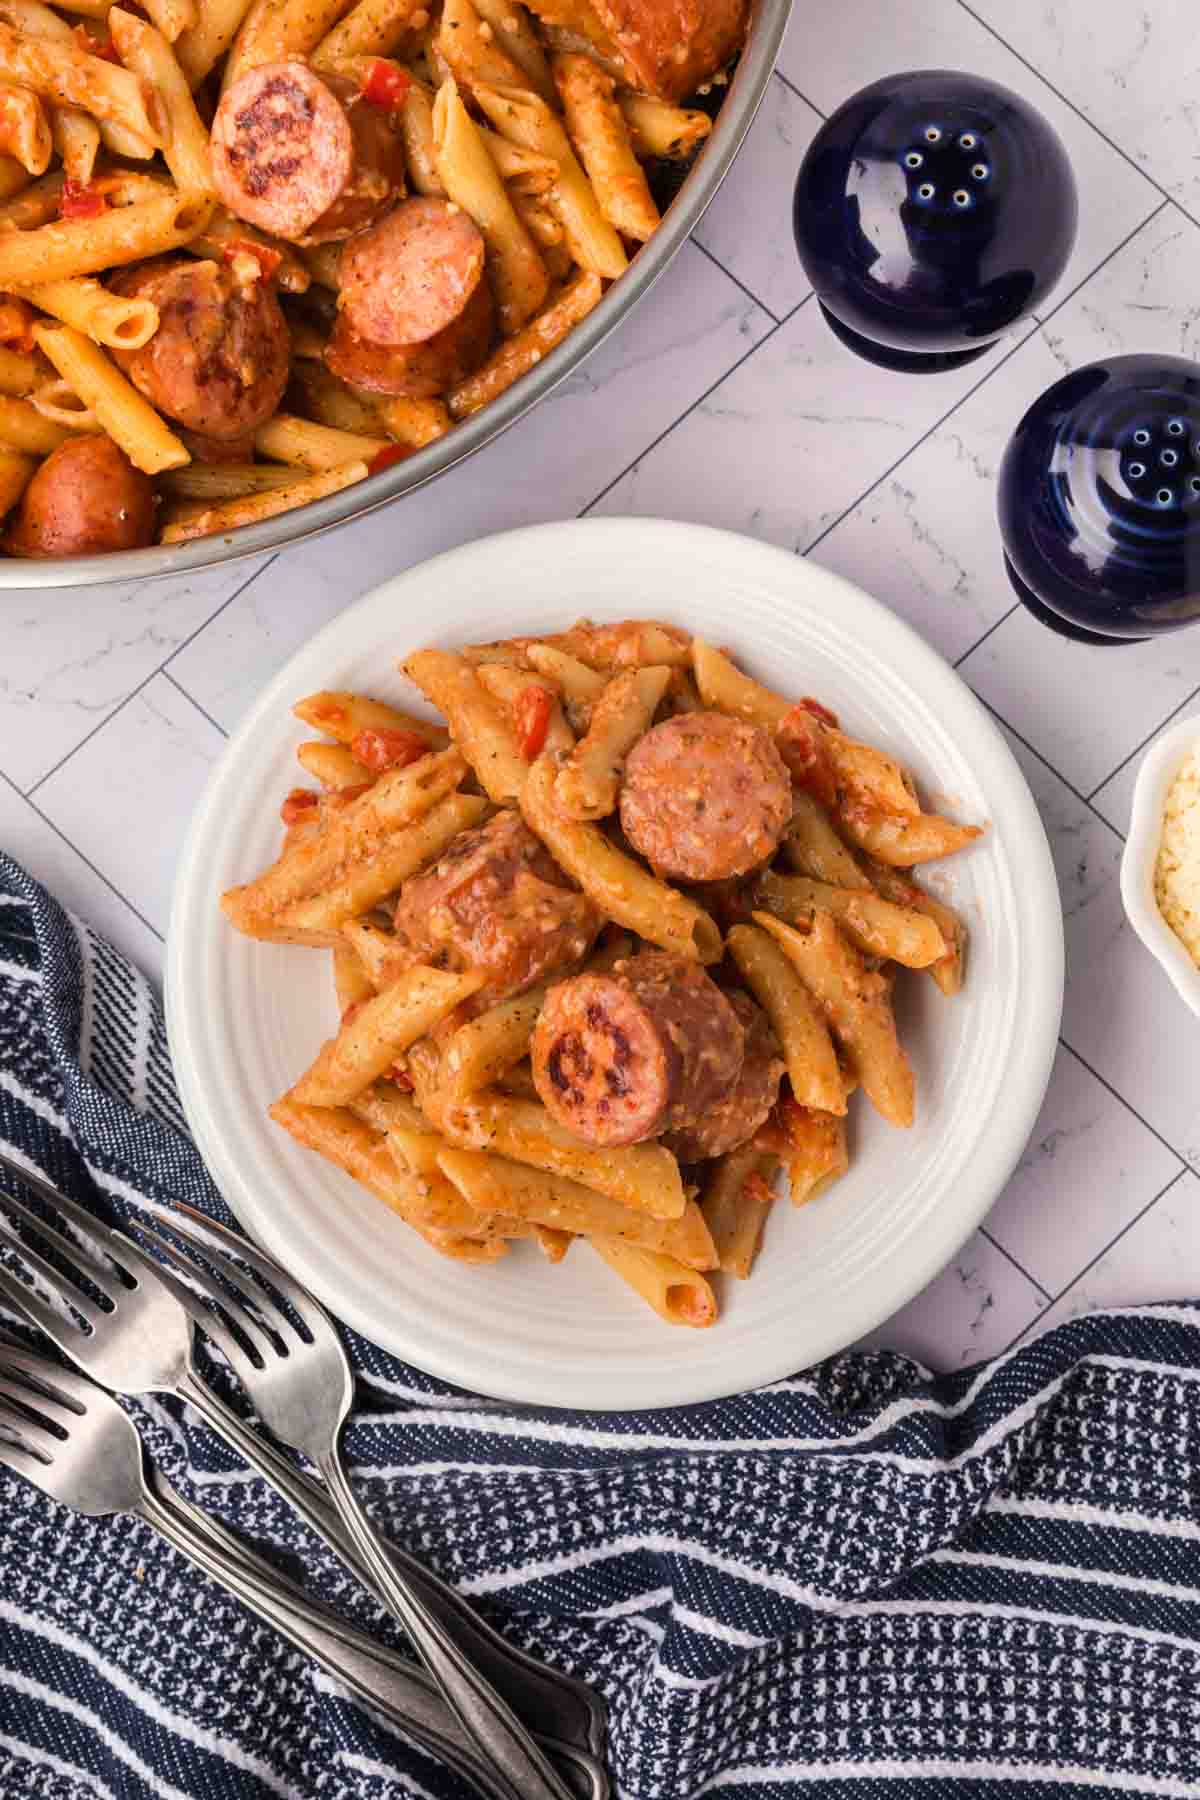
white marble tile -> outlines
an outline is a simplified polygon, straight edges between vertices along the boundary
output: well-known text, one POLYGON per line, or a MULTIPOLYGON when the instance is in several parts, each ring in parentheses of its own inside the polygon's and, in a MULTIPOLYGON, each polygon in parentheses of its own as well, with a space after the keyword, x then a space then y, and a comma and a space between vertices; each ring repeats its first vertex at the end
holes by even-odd
POLYGON ((1035 1322, 1038 1330, 1096 1310, 1155 1301, 1194 1300, 1200 1287, 1200 1180, 1191 1171, 1183 1175, 1035 1322))
POLYGON ((1138 5, 1096 4, 1094 0, 971 0, 974 8, 1015 50, 1032 61, 1055 86, 1157 182, 1200 217, 1200 116, 1194 98, 1200 90, 1200 33, 1192 0, 1144 0, 1138 5))
MULTIPOLYGON (((862 86, 896 73, 922 68, 961 70, 1002 83, 1039 109, 1061 137, 1073 168, 1079 195, 1079 226, 1076 246, 1060 284, 1045 305, 1052 306, 1093 271, 1154 207, 1159 198, 1151 184, 956 0, 843 0, 822 10, 815 33, 808 8, 796 7, 779 65, 812 104, 827 115, 862 86)), ((1041 12, 1032 0, 1017 0, 1018 11, 1041 12)))
POLYGON ((966 369, 912 378, 875 368, 856 357, 835 338, 811 299, 604 495, 596 510, 604 513, 676 517, 723 526, 796 550, 804 551, 968 392, 1004 354, 999 347, 966 369))
POLYGON ((986 1222, 986 1230, 1051 1296, 1056 1294, 1157 1195, 1179 1170, 1179 1161, 1067 1048, 1060 1047, 1048 1091, 1025 1154, 986 1222))
POLYGON ((162 942, 119 893, 90 865, 28 801, 0 779, 0 846, 51 892, 63 906, 79 915, 120 949, 149 976, 157 978, 161 970, 162 942))
MULTIPOLYGON (((1200 1028, 1149 951, 1141 943, 1125 919, 1119 891, 1120 838, 1098 815, 1078 800, 1049 768, 1010 736, 1010 744, 1028 780, 1048 834, 1057 869, 1066 933, 1067 975, 1062 1037, 1179 1154, 1200 1168, 1200 1114, 1195 1093, 1200 1028)), ((1074 1205, 1091 1205, 1091 1189, 1073 1197, 1074 1205)), ((1191 1281, 1200 1291, 1200 1264, 1196 1264, 1191 1281)))
MULTIPOLYGON (((1193 719, 1200 736, 1200 687, 1183 702, 1174 714, 1169 715, 1148 740, 1140 744, 1091 797, 1093 805, 1123 836, 1127 835, 1131 819, 1133 792, 1143 760, 1161 736, 1188 718, 1193 719)), ((1195 672, 1200 674, 1200 665, 1195 672)))
POLYGON ((1079 233, 1065 273, 1044 306, 1052 306, 1093 271, 1160 201, 1154 187, 1040 79, 955 0, 841 0, 820 13, 820 41, 815 45, 805 7, 795 9, 778 66, 822 113, 831 113, 866 84, 916 68, 958 68, 1003 84, 1039 110, 1064 141, 1079 191, 1079 233))
POLYGON ((282 553, 269 569, 172 663, 172 673, 223 726, 231 728, 263 683, 314 631, 369 588, 430 555, 496 531, 576 513, 772 327, 770 318, 706 257, 689 244, 641 308, 533 413, 496 442, 428 488, 340 531, 282 553))
POLYGON ((131 898, 145 918, 161 933, 166 932, 175 868, 192 813, 225 740, 170 679, 160 674, 101 728, 81 752, 58 769, 38 791, 38 806, 73 845, 107 878, 131 898))
POLYGON ((936 1280, 896 1315, 861 1341, 861 1347, 899 1350, 937 1372, 963 1368, 997 1354, 1017 1335, 1037 1319, 1046 1302, 1037 1289, 983 1233, 976 1233, 936 1280))
POLYGON ((792 309, 810 290, 795 248, 792 230, 792 194, 799 166, 821 122, 820 115, 777 77, 769 85, 756 118, 721 189, 693 235, 778 319, 792 309))
POLYGON ((4 633, 0 667, 0 769, 26 792, 79 743, 264 564, 261 558, 228 564, 192 577, 90 588, 7 590, 3 598, 4 633))

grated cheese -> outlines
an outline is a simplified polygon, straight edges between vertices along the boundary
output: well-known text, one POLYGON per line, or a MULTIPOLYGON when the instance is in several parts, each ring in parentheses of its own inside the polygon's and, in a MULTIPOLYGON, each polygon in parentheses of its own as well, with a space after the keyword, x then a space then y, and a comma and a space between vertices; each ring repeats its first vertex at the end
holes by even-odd
POLYGON ((1165 801, 1162 834, 1155 869, 1155 898, 1162 917, 1184 945, 1193 961, 1200 967, 1200 745, 1191 752, 1170 785, 1165 801))

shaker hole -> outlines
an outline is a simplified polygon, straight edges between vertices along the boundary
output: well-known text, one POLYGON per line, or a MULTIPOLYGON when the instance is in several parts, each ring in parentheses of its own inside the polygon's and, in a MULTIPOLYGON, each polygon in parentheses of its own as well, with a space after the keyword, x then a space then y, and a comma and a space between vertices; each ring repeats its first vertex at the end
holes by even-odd
POLYGON ((965 208, 971 204, 971 196, 966 190, 960 189, 953 194, 953 201, 955 205, 960 208, 965 208))
POLYGON ((932 144, 940 141, 942 137, 942 130, 934 125, 926 128, 924 135, 927 142, 932 144))
POLYGON ((929 182, 924 182, 918 189, 918 194, 921 199, 928 200, 933 198, 936 190, 933 184, 929 182))
POLYGON ((1146 466, 1140 462, 1132 462, 1129 466, 1128 472, 1130 477, 1135 480, 1143 477, 1146 473, 1146 466))
POLYGON ((1185 428, 1184 422, 1179 419, 1172 419, 1168 421, 1167 430, 1170 436, 1180 436, 1184 434, 1185 428))
POLYGON ((913 151, 907 154, 905 158, 905 164, 910 169, 916 169, 922 166, 924 159, 921 153, 913 151))
POLYGON ((1160 454, 1160 460, 1163 465, 1169 467, 1174 467, 1178 461, 1178 453, 1171 449, 1164 449, 1160 454))
POLYGON ((961 148, 969 150, 975 148, 977 142, 977 138, 973 133, 965 132, 960 137, 958 141, 961 148))
POLYGON ((974 180, 981 181, 986 179, 989 172, 986 164, 980 163, 976 163, 971 170, 971 174, 974 180))
POLYGON ((1189 486, 1193 494, 1200 494, 1200 477, 1194 476, 1190 479, 1189 486))
POLYGON ((1135 431, 1133 441, 1139 445, 1148 445, 1150 442, 1150 432, 1143 428, 1135 431))
POLYGON ((1156 495, 1156 499, 1159 504, 1163 506, 1170 505, 1174 497, 1172 490, 1164 487, 1159 489, 1156 495))

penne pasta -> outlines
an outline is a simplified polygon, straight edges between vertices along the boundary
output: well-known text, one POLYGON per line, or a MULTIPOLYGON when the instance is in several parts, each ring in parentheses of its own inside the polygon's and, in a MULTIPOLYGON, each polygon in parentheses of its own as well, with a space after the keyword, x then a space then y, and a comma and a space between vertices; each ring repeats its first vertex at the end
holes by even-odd
POLYGON ((839 931, 830 913, 817 911, 807 932, 802 932, 764 912, 754 912, 754 921, 777 940, 824 1014, 828 1024, 851 1061, 852 1070, 875 1107, 890 1123, 903 1127, 911 1125, 914 1113, 914 1083, 911 1068, 898 1040, 887 979, 867 967, 839 931))
POLYGON ((446 194, 476 222, 487 246, 488 266, 502 331, 509 336, 519 330, 543 303, 548 290, 548 277, 536 247, 512 205, 497 168, 465 108, 453 80, 440 87, 433 108, 434 145, 440 179, 446 194))
POLYGON ((439 169, 435 143, 433 120, 433 97, 421 83, 414 81, 404 98, 400 114, 400 127, 410 185, 417 194, 444 197, 445 191, 439 169))
POLYGON ((195 18, 194 0, 155 0, 147 9, 157 25, 164 16, 173 30, 156 29, 118 5, 109 12, 108 22, 113 41, 125 67, 143 80, 157 94, 160 104, 164 159, 179 190, 215 198, 211 172, 208 133, 194 103, 189 82, 168 40, 175 40, 195 18))
POLYGON ((195 23, 185 28, 174 41, 175 54, 191 88, 196 89, 229 49, 249 9, 250 0, 205 0, 198 9, 195 23))
POLYGON ((369 437, 333 428, 289 414, 277 413, 255 432, 254 443, 258 455, 315 472, 334 470, 353 463, 366 463, 388 447, 388 440, 382 435, 369 437))
POLYGON ((94 219, 53 220, 33 228, 0 235, 0 288, 20 290, 44 283, 88 275, 182 247, 204 230, 211 212, 211 203, 204 198, 165 189, 155 195, 108 211, 94 219))
POLYGON ((401 769, 390 770, 346 808, 330 814, 317 836, 294 850, 286 850, 256 881, 227 891, 222 897, 222 910, 237 928, 256 936, 251 926, 293 902, 328 889, 351 868, 369 864, 402 831, 428 816, 462 781, 467 767, 458 749, 447 749, 401 769))
MULTIPOLYGON (((361 733, 398 731, 422 737, 430 749, 445 751, 449 745, 449 737, 445 728, 428 720, 367 697, 348 692, 325 690, 296 702, 292 709, 295 716, 305 723, 350 746, 361 733)), ((459 752, 455 751, 453 765, 461 777, 466 771, 466 765, 459 752)))
POLYGON ((27 353, 0 347, 0 394, 16 397, 25 397, 32 393, 39 384, 46 379, 47 369, 41 358, 27 353))
POLYGON ((551 753, 566 752, 574 748, 574 735, 567 724, 557 697, 550 688, 532 681, 526 672, 501 664, 489 664, 477 670, 479 682, 502 706, 509 717, 515 717, 522 698, 533 687, 551 695, 552 703, 545 729, 544 748, 551 753))
POLYGON ((713 1324, 717 1313, 715 1296, 709 1282, 697 1271, 688 1269, 674 1259, 615 1239, 596 1236, 588 1240, 597 1254, 669 1324, 705 1329, 713 1324))
POLYGON ((432 46, 444 67, 434 70, 439 87, 447 75, 452 77, 476 99, 480 83, 526 88, 525 72, 502 48, 490 26, 484 27, 471 0, 444 0, 440 24, 432 37, 432 46))
POLYGON ((510 712, 484 688, 475 671, 454 654, 433 649, 417 651, 402 664, 404 672, 448 720, 452 736, 476 772, 487 796, 499 806, 520 798, 529 768, 519 751, 510 712))
POLYGON ((150 85, 124 68, 87 53, 74 42, 31 37, 0 21, 0 79, 19 85, 57 104, 74 106, 98 119, 126 128, 155 148, 163 144, 163 113, 159 100, 150 85))
POLYGON ((927 971, 947 997, 960 991, 963 982, 967 935, 965 923, 951 907, 920 888, 905 872, 868 858, 866 873, 879 893, 886 899, 902 907, 925 914, 939 929, 946 947, 944 955, 929 964, 927 971))
MULTIPOLYGON (((190 255, 222 262, 232 247, 240 244, 268 248, 279 258, 274 279, 282 292, 299 294, 308 291, 313 278, 296 248, 285 241, 261 232, 232 215, 222 207, 216 207, 204 229, 182 246, 190 255)), ((294 354, 301 354, 293 343, 294 354)))
POLYGON ((72 433, 85 432, 100 432, 102 427, 91 410, 68 383, 60 377, 48 377, 33 395, 31 403, 43 417, 60 425, 72 433))
POLYGON ((328 889, 284 908, 275 921, 288 928, 320 933, 338 930, 346 921, 370 909, 395 890, 409 876, 439 854, 462 831, 478 823, 485 810, 483 801, 471 795, 451 795, 437 803, 427 814, 383 846, 375 856, 355 866, 328 889))
POLYGON ((374 997, 376 990, 365 969, 361 960, 348 942, 339 942, 332 945, 332 957, 335 994, 340 1014, 344 1023, 347 1012, 374 997))
POLYGON ((554 84, 544 50, 534 31, 528 11, 518 0, 473 0, 474 8, 481 22, 490 29, 493 41, 522 73, 528 86, 550 104, 555 102, 554 84))
POLYGON ((662 221, 640 164, 635 156, 625 119, 615 99, 615 79, 585 55, 559 54, 553 60, 553 74, 566 119, 568 133, 589 177, 603 215, 623 236, 642 242, 649 239, 662 221))
POLYGON ((24 297, 40 310, 56 318, 102 346, 135 349, 147 343, 159 326, 158 308, 147 300, 114 295, 93 277, 77 277, 71 279, 40 284, 24 291, 24 297))
POLYGON ((178 499, 205 502, 236 499, 251 495, 271 492, 294 485, 296 478, 293 470, 276 466, 228 463, 213 464, 194 463, 164 472, 160 480, 161 492, 178 499))
POLYGON ((713 919, 692 900, 654 877, 608 840, 596 825, 566 819, 557 810, 554 797, 554 763, 545 755, 533 763, 519 799, 526 822, 585 893, 610 918, 660 947, 703 962, 719 961, 722 953, 721 935, 713 919))
POLYGON ((347 921, 341 928, 344 939, 351 946, 377 990, 383 991, 411 962, 411 953, 395 935, 384 931, 362 919, 356 918, 347 921))
POLYGON ((224 533, 246 525, 253 524, 312 503, 366 478, 369 468, 362 462, 350 462, 302 478, 282 487, 220 502, 189 518, 167 525, 160 536, 163 543, 183 542, 199 537, 224 533))
POLYGON ((838 886, 858 888, 868 885, 868 878, 858 861, 836 832, 828 814, 816 799, 802 789, 793 788, 793 815, 781 847, 785 857, 797 873, 838 886))
POLYGON ((415 449, 436 441, 451 429, 452 421, 447 408, 442 400, 393 397, 380 400, 378 415, 390 436, 401 443, 415 449))
POLYGON ((707 113, 696 109, 686 109, 649 95, 623 91, 617 97, 635 155, 645 160, 654 159, 683 160, 690 158, 711 132, 713 122, 707 113))
POLYGON ((337 1036, 327 1041, 310 1068, 293 1087, 293 1097, 305 1105, 342 1106, 394 1066, 407 1047, 426 1034, 456 1006, 476 992, 486 978, 481 970, 459 975, 418 965, 399 975, 384 991, 361 1004, 343 1024, 337 1036))
POLYGON ((480 369, 450 390, 445 399, 451 413, 457 419, 468 417, 499 395, 542 360, 599 302, 602 291, 599 276, 584 270, 519 332, 498 347, 480 369))
POLYGON ((899 962, 911 968, 925 968, 940 961, 947 953, 946 943, 934 919, 921 911, 891 903, 870 888, 850 889, 799 876, 789 877, 766 871, 756 882, 756 894, 769 911, 791 923, 805 923, 817 909, 829 912, 861 954, 899 962))
POLYGON ((321 361, 293 364, 291 382, 302 396, 307 411, 317 423, 343 433, 356 434, 360 437, 378 437, 382 415, 367 399, 331 373, 321 361))
POLYGON ((5 516, 21 497, 37 466, 36 460, 33 456, 6 448, 0 448, 0 517, 5 516))
POLYGON ((40 176, 48 169, 53 147, 50 126, 46 112, 38 96, 29 90, 6 82, 0 82, 0 153, 13 158, 31 175, 40 176))
POLYGON ((779 1158, 750 1141, 716 1160, 702 1195, 701 1212, 711 1233, 720 1269, 742 1281, 749 1277, 760 1247, 764 1227, 775 1197, 771 1186, 779 1166, 779 1158))
POLYGON ((73 433, 60 422, 49 420, 29 401, 0 394, 0 442, 6 449, 36 456, 49 454, 73 433))
MULTIPOLYGON (((198 0, 144 0, 144 9, 154 27, 166 42, 174 43, 184 31, 195 26, 197 20, 198 0)), ((112 15, 117 8, 113 6, 108 13, 109 26, 112 30, 112 15)))
POLYGON ((398 49, 409 32, 423 29, 428 23, 428 8, 424 0, 358 0, 317 45, 312 57, 313 67, 335 69, 348 58, 360 56, 389 56, 398 49))
POLYGON ((574 748, 556 775, 553 796, 558 811, 575 820, 596 820, 614 811, 626 754, 649 727, 666 690, 672 672, 665 665, 620 672, 609 681, 593 707, 586 736, 574 748))
POLYGON ((225 91, 243 74, 260 65, 284 61, 291 57, 307 57, 329 33, 348 9, 349 0, 253 0, 243 15, 225 65, 222 87, 225 91))
POLYGON ((726 947, 750 989, 769 1017, 784 1055, 793 1094, 799 1102, 837 1114, 846 1112, 846 1087, 824 1016, 783 949, 765 932, 753 926, 737 925, 729 931, 726 947))
POLYGON ((867 806, 851 806, 839 812, 839 823, 852 844, 886 865, 905 868, 956 853, 981 836, 981 827, 961 826, 939 816, 926 814, 905 815, 867 806))
POLYGON ((297 758, 303 768, 317 779, 327 791, 341 792, 370 785, 374 779, 373 774, 342 745, 319 742, 308 742, 297 747, 297 758))
POLYGON ((94 343, 67 324, 39 324, 34 327, 35 342, 137 469, 153 475, 189 460, 189 452, 148 403, 94 343))
POLYGON ((458 1027, 446 1045, 442 1065, 442 1082, 451 1101, 459 1102, 496 1083, 527 1056, 534 1027, 546 995, 546 986, 540 985, 492 1007, 474 1019, 458 1027))
POLYGON ((475 80, 472 94, 494 128, 501 135, 557 162, 560 174, 546 198, 562 224, 571 253, 581 268, 608 280, 621 275, 629 263, 618 234, 603 215, 588 178, 573 151, 563 125, 543 99, 521 87, 475 80))

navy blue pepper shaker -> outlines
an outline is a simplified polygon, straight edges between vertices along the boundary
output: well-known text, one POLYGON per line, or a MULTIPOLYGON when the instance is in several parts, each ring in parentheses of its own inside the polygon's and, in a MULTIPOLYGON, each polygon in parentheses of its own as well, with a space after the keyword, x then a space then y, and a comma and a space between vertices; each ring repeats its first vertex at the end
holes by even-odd
POLYGON ((1034 108, 1001 85, 957 71, 919 71, 878 80, 849 99, 822 126, 802 163, 795 188, 794 227, 798 252, 830 326, 845 344, 872 362, 904 372, 933 372, 957 367, 982 354, 1021 317, 1033 311, 1059 280, 1076 240, 1077 196, 1069 161, 1057 134, 1034 108))
POLYGON ((1056 381, 1024 415, 1005 453, 999 476, 998 510, 1008 572, 1021 601, 1044 623, 1063 634, 1094 644, 1119 644, 1178 629, 1200 619, 1200 365, 1174 356, 1124 355, 1089 364, 1056 381))

